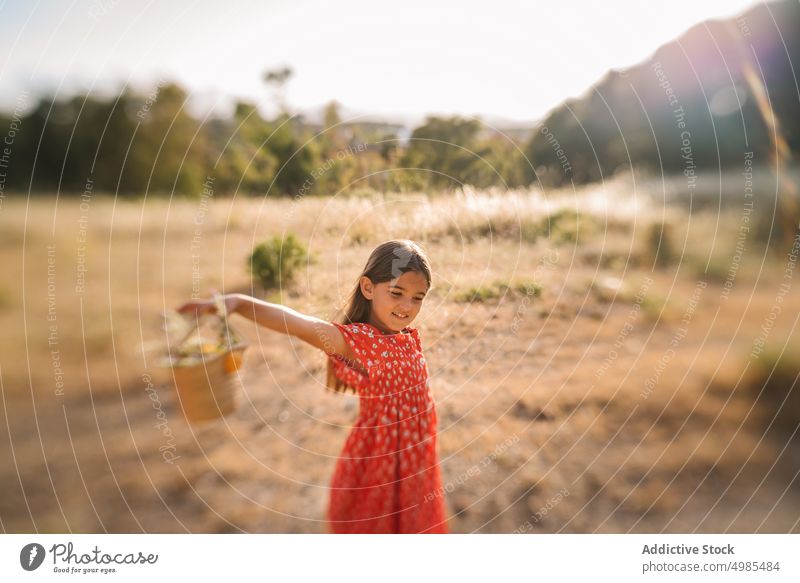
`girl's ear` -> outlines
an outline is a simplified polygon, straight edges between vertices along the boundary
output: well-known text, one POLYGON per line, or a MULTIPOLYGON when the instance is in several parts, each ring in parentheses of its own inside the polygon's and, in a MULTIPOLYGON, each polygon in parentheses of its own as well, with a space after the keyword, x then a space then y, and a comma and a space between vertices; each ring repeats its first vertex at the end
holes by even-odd
POLYGON ((359 283, 362 294, 366 298, 371 300, 374 292, 374 287, 370 279, 366 276, 361 276, 359 283))

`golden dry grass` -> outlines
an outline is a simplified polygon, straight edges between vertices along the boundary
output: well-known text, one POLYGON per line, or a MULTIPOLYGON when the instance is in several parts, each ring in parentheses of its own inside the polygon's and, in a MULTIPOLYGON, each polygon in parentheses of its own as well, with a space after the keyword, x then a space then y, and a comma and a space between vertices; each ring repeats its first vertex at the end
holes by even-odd
MULTIPOLYGON (((735 213, 686 215, 647 206, 612 184, 575 193, 471 192, 436 197, 419 194, 283 200, 212 200, 204 210, 201 201, 120 201, 96 196, 83 211, 75 199, 4 200, 0 218, 0 255, 6 270, 0 289, 0 365, 4 403, 0 519, 6 532, 79 532, 323 532, 328 478, 357 409, 357 398, 324 391, 324 356, 300 341, 238 320, 237 329, 253 343, 242 375, 244 402, 234 417, 196 429, 185 424, 169 387, 146 388, 150 369, 140 346, 158 337, 158 311, 211 289, 252 293, 244 259, 256 243, 269 236, 293 231, 315 257, 290 287, 267 298, 325 319, 335 317, 374 244, 390 238, 413 238, 427 249, 434 267, 434 288, 418 319, 440 417, 439 445, 452 532, 798 532, 798 488, 792 484, 798 455, 784 433, 764 435, 765 407, 738 378, 750 365, 749 352, 775 302, 784 264, 752 244, 742 258, 729 296, 722 292, 740 217, 735 213), (656 270, 648 228, 668 222, 675 261, 656 270), (526 297, 519 288, 481 302, 464 302, 465 291, 534 281, 542 293, 526 297), (87 230, 85 290, 77 293, 80 216, 87 230), (157 426, 154 394, 168 421, 169 437, 157 426), (700 279, 706 282, 687 324, 682 323, 700 279), (63 391, 56 385, 55 366, 63 370, 63 391), (163 460, 166 449, 180 457, 171 465, 163 460)), ((794 334, 800 300, 788 295, 768 337, 779 345, 794 334)))

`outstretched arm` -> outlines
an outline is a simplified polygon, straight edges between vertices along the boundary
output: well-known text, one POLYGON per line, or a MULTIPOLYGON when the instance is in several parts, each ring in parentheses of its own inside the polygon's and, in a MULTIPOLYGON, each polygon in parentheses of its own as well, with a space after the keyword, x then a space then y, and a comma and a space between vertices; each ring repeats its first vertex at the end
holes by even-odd
MULTIPOLYGON (((222 296, 227 313, 237 313, 269 329, 296 337, 329 354, 338 354, 349 360, 355 359, 349 346, 338 329, 331 322, 301 313, 289 307, 264 301, 242 294, 226 294, 222 296)), ((178 308, 179 313, 212 313, 216 311, 215 300, 193 300, 178 308)))

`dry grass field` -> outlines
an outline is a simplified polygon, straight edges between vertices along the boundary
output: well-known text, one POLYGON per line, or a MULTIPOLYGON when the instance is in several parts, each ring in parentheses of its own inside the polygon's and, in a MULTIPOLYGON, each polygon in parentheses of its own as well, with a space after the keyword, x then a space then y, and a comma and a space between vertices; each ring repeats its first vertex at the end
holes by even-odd
POLYGON ((788 258, 769 254, 751 237, 737 255, 742 211, 687 213, 630 196, 624 183, 574 192, 461 192, 450 195, 399 194, 300 199, 115 200, 109 197, 5 199, 0 210, 0 330, 0 377, 3 395, 0 436, 0 526, 6 532, 323 532, 328 480, 358 406, 357 398, 324 390, 325 355, 298 340, 236 319, 236 328, 251 344, 241 376, 242 404, 234 415, 202 426, 187 425, 170 386, 150 384, 154 372, 143 347, 159 337, 159 311, 212 289, 250 293, 322 318, 335 319, 374 245, 390 238, 411 238, 426 248, 434 268, 433 289, 414 325, 420 329, 440 418, 439 445, 451 532, 800 532, 800 456, 796 431, 798 350, 795 342, 800 293, 781 293, 788 258), (292 285, 268 294, 252 287, 245 260, 256 242, 294 232, 313 254, 292 285))

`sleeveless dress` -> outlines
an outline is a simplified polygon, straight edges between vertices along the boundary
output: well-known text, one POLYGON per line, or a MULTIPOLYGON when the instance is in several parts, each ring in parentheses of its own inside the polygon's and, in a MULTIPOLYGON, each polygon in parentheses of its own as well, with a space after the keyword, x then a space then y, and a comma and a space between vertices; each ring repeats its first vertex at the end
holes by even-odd
POLYGON ((329 531, 335 533, 448 533, 441 475, 436 448, 437 414, 429 386, 428 370, 417 329, 408 327, 401 333, 385 335, 368 323, 343 324, 331 322, 341 331, 363 371, 351 366, 339 355, 329 354, 335 376, 356 390, 359 397, 359 413, 337 461, 331 481, 327 517, 329 531))

